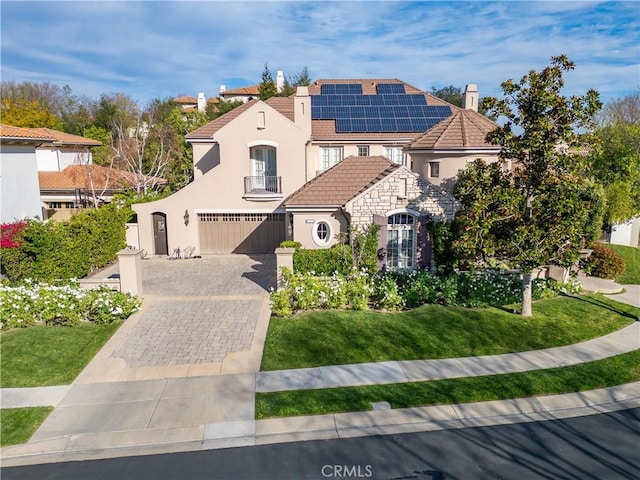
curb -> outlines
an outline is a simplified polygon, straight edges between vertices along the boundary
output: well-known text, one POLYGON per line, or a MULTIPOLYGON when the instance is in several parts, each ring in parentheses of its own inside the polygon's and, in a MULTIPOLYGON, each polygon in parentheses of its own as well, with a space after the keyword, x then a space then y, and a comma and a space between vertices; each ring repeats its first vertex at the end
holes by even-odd
POLYGON ((140 433, 141 437, 137 443, 130 438, 124 444, 121 439, 124 432, 78 434, 1 448, 0 453, 3 467, 48 463, 206 450, 302 441, 351 438, 375 435, 387 435, 562 419, 611 412, 640 407, 640 381, 617 386, 574 393, 482 402, 370 411, 217 423, 206 425, 156 429, 151 432, 140 433), (154 440, 147 440, 150 433, 154 440), (93 443, 91 447, 82 447, 93 443))

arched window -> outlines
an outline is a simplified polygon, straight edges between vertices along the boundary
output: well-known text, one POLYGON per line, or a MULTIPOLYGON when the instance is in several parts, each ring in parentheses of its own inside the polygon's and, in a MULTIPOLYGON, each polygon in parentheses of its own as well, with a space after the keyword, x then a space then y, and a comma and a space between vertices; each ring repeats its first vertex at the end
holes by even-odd
POLYGON ((392 270, 405 269, 415 269, 415 217, 408 213, 396 213, 388 217, 387 224, 387 267, 392 270))

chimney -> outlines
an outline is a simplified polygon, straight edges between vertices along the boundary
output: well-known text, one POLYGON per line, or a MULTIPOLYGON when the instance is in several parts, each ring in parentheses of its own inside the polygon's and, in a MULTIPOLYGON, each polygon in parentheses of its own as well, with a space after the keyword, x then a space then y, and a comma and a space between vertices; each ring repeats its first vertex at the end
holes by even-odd
POLYGON ((198 111, 203 112, 207 111, 206 110, 206 101, 204 92, 199 92, 197 98, 197 105, 198 111))
POLYGON ((284 75, 283 71, 278 70, 280 71, 277 71, 276 81, 277 93, 281 93, 284 88, 285 82, 284 75))
POLYGON ((226 90, 226 86, 224 85, 220 85, 219 93, 221 94, 225 92, 226 90))
POLYGON ((479 101, 477 85, 475 84, 466 84, 463 99, 463 106, 462 104, 463 109, 469 109, 478 112, 478 101, 479 101))

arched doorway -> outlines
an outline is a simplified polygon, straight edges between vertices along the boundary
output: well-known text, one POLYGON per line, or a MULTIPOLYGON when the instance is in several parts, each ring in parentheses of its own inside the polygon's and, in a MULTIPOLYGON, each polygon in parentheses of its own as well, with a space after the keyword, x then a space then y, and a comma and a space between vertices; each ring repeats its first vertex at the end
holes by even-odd
POLYGON ((159 212, 155 212, 152 214, 154 237, 154 246, 156 255, 168 255, 167 229, 166 218, 166 214, 159 212))

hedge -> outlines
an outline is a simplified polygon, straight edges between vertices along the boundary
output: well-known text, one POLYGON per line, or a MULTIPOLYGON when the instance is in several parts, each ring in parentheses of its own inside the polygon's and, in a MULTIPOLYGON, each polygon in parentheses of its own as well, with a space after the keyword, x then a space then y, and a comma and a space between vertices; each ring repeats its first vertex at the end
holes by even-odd
POLYGON ((623 257, 610 247, 604 244, 596 242, 592 242, 588 244, 588 248, 594 250, 586 260, 585 270, 591 275, 600 278, 613 279, 622 274, 626 268, 626 264, 623 257))
MULTIPOLYGON (((74 278, 82 278, 92 271, 106 265, 115 259, 118 251, 126 246, 125 233, 126 228, 125 223, 130 214, 130 209, 120 207, 112 203, 95 210, 90 210, 73 215, 70 220, 60 222, 54 221, 44 222, 37 220, 27 220, 22 228, 14 229, 12 238, 13 248, 3 248, 0 264, 2 272, 10 281, 17 281, 28 278, 41 281, 49 281, 74 278)), ((10 227, 3 225, 3 231, 9 231, 10 227)))

